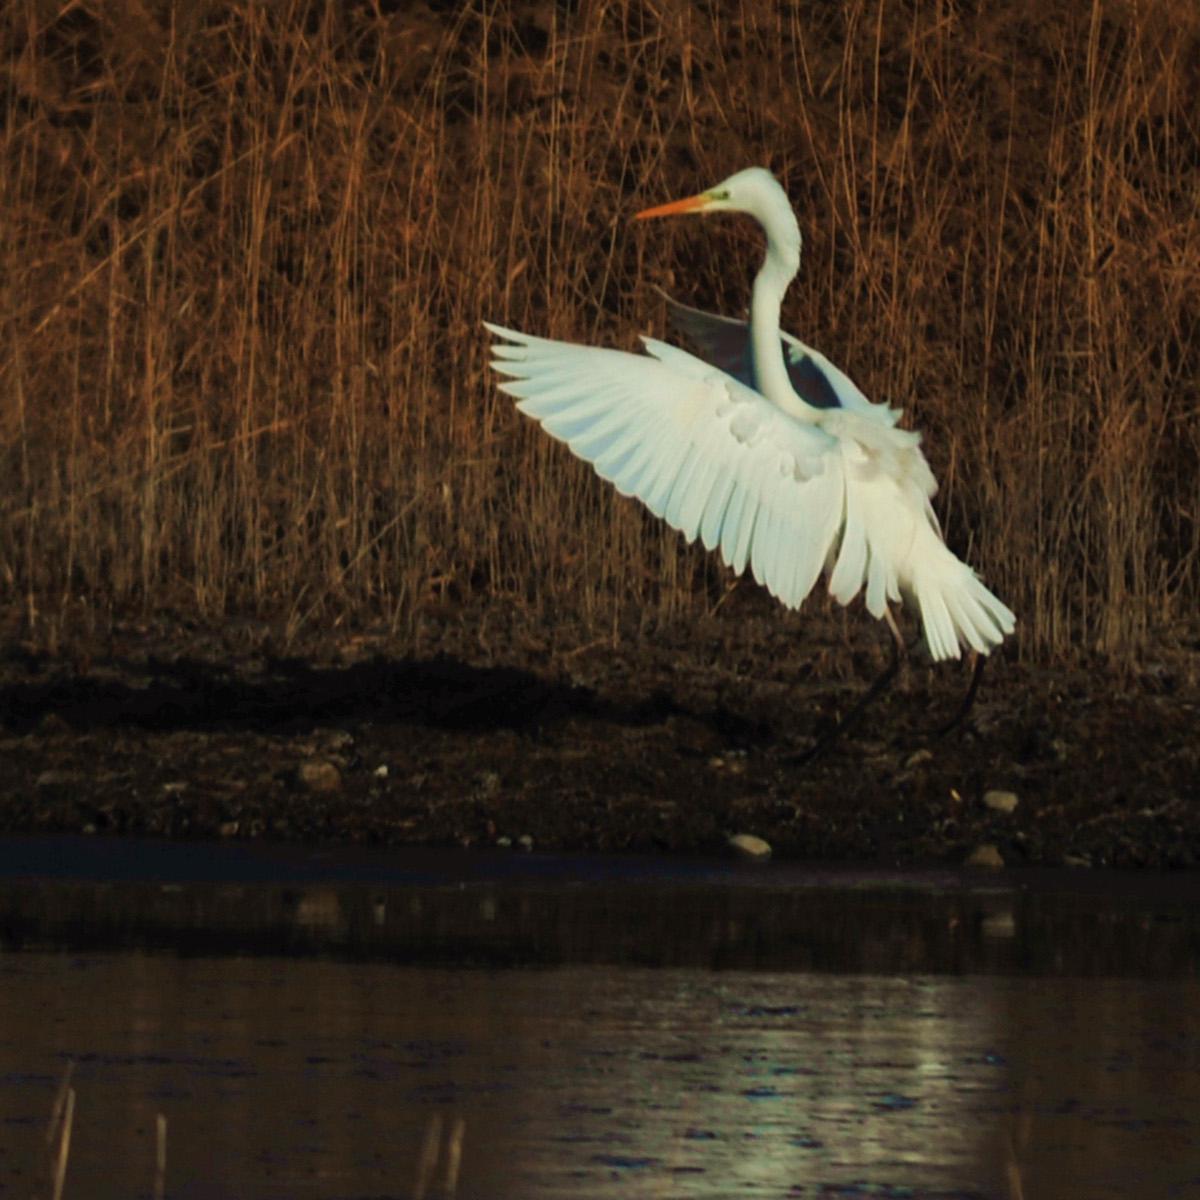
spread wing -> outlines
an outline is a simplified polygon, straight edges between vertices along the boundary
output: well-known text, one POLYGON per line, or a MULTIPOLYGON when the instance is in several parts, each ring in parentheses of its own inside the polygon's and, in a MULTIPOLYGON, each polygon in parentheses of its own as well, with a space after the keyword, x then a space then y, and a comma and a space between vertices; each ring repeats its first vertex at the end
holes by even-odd
POLYGON ((726 562, 739 574, 749 565, 755 578, 789 608, 801 605, 834 550, 846 512, 844 459, 836 439, 816 425, 782 411, 733 376, 677 348, 643 338, 649 356, 543 339, 488 324, 495 337, 493 367, 508 378, 500 387, 518 400, 518 408, 589 464, 624 495, 635 497, 689 540, 699 539, 707 549, 719 547, 726 562))
MULTIPOLYGON (((800 397, 814 407, 822 409, 842 408, 875 418, 893 427, 901 416, 900 411, 869 401, 849 377, 819 352, 787 333, 781 333, 781 345, 792 386, 800 397)), ((751 338, 748 322, 705 312, 680 303, 659 289, 667 305, 670 325, 694 344, 703 360, 712 363, 748 387, 755 387, 751 338)))
POLYGON ((795 413, 784 411, 725 371, 665 343, 643 338, 649 356, 542 339, 488 324, 495 337, 492 366, 508 379, 499 386, 529 415, 625 495, 636 497, 685 537, 716 549, 737 574, 749 566, 757 580, 788 607, 799 607, 827 566, 830 593, 845 605, 864 589, 867 610, 881 618, 888 602, 910 597, 918 606, 932 658, 957 658, 963 643, 985 654, 1014 629, 1014 615, 943 543, 929 501, 936 485, 915 433, 894 427, 894 416, 880 405, 820 411, 798 402, 795 413))

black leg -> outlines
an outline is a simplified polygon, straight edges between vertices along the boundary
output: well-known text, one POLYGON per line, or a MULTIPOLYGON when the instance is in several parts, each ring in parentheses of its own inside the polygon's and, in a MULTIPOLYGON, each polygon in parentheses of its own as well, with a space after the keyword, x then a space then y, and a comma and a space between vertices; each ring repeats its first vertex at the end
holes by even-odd
POLYGON ((974 653, 974 661, 972 677, 968 690, 957 712, 949 722, 935 730, 931 736, 939 738, 948 734, 957 728, 964 722, 972 707, 980 686, 987 658, 984 654, 974 653))
POLYGON ((906 658, 907 648, 891 614, 890 610, 885 609, 885 617, 892 635, 892 652, 889 664, 851 708, 817 743, 813 748, 791 758, 791 762, 798 764, 810 763, 825 754, 842 736, 857 725, 868 708, 891 684, 906 658))

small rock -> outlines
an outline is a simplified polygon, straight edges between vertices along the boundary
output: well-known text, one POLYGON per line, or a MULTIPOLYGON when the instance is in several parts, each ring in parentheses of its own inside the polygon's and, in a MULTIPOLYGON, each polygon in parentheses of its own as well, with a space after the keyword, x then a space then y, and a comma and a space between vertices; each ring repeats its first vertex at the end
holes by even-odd
POLYGON ((772 849, 767 841, 755 835, 747 834, 737 834, 730 836, 727 840, 728 847, 739 857, 754 861, 765 861, 771 857, 772 849))
POLYGON ((475 781, 480 794, 486 797, 493 796, 499 792, 501 782, 499 774, 494 771, 484 771, 477 775, 475 781))
POLYGON ((1005 813, 1012 813, 1018 805, 1019 801, 1015 792, 1004 790, 997 790, 993 789, 985 792, 983 796, 983 803, 990 809, 1005 813))
POLYGON ((922 748, 913 752, 904 762, 904 769, 911 770, 919 766, 932 761, 934 757, 932 751, 926 748, 922 748))
POLYGON ((506 835, 502 835, 496 839, 496 847, 508 849, 513 846, 512 838, 506 835))
POLYGON ((374 777, 378 779, 384 779, 388 778, 389 772, 389 767, 385 764, 380 764, 373 772, 374 777))
POLYGON ((223 838, 235 837, 239 831, 239 822, 236 820, 232 820, 221 823, 218 829, 219 836, 223 838))
POLYGON ((1074 868, 1090 868, 1092 864, 1088 858, 1079 855, 1065 854, 1062 859, 1063 866, 1074 868))
POLYGON ((534 840, 531 835, 525 834, 518 837, 518 844, 521 849, 525 851, 532 851, 534 846, 534 840))
POLYGON ((709 758, 707 765, 710 770, 721 771, 731 774, 738 775, 744 774, 746 770, 746 757, 744 753, 740 753, 735 751, 724 755, 715 755, 709 758))
POLYGON ((341 775, 337 767, 331 762, 321 759, 310 759, 300 764, 297 770, 297 781, 309 792, 326 793, 338 790, 341 785, 341 775))
POLYGON ((186 790, 188 785, 186 781, 167 781, 162 786, 162 791, 170 795, 180 794, 186 790))
POLYGON ((1002 857, 996 846, 991 844, 981 844, 975 848, 967 858, 964 865, 970 867, 986 869, 1002 869, 1005 865, 1002 857))

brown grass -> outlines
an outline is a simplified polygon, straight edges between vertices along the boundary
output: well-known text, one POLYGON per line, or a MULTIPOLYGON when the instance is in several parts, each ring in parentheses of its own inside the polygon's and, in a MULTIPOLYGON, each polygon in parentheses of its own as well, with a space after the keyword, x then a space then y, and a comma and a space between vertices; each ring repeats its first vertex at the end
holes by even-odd
POLYGON ((483 317, 557 336, 629 346, 637 329, 662 331, 655 282, 690 301, 739 311, 757 262, 757 235, 737 221, 631 228, 634 208, 695 190, 753 162, 784 176, 807 238, 804 271, 786 307, 787 324, 846 366, 870 395, 904 405, 926 434, 949 536, 1018 612, 1024 654, 1130 656, 1196 610, 1200 592, 1200 12, 1192 0, 1094 4, 1032 0, 971 12, 949 4, 850 4, 687 6, 661 0, 403 5, 137 3, 117 6, 14 0, 0 17, 4 117, 0 158, 0 480, 0 587, 36 631, 139 606, 210 618, 241 611, 286 619, 293 632, 315 622, 386 620, 405 637, 429 604, 484 599, 535 614, 571 612, 596 628, 707 611, 725 587, 725 570, 619 499, 519 418, 486 378, 483 317))

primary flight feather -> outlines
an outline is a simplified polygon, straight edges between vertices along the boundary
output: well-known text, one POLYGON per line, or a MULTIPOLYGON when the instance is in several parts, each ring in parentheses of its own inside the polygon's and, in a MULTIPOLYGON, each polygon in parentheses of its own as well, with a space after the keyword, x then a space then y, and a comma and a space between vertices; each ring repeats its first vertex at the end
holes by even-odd
POLYGON ((698 196, 642 211, 638 218, 725 211, 746 213, 758 219, 767 234, 766 257, 753 285, 750 324, 709 315, 669 301, 673 321, 712 361, 645 337, 645 355, 554 341, 487 324, 495 337, 493 367, 507 379, 500 386, 531 417, 625 495, 635 497, 684 536, 719 551, 736 574, 746 569, 788 608, 799 608, 824 570, 830 593, 844 605, 865 589, 867 611, 881 619, 889 602, 905 602, 918 610, 932 659, 958 658, 964 645, 985 655, 1014 629, 1015 616, 944 543, 930 500, 937 486, 914 433, 897 427, 899 412, 869 401, 846 375, 817 352, 779 329, 781 298, 799 268, 801 235, 787 195, 768 171, 750 167, 698 196))

